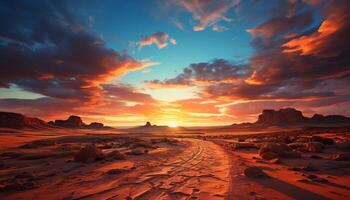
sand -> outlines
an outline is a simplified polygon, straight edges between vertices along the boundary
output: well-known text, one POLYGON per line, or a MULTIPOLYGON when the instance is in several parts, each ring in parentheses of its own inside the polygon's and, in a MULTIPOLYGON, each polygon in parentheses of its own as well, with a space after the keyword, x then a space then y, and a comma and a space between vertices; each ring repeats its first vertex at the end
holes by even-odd
MULTIPOLYGON (((108 131, 96 132, 88 130, 61 130, 2 130, 0 138, 0 199, 134 199, 346 199, 350 194, 350 161, 333 161, 330 156, 343 152, 331 146, 327 148, 321 153, 303 152, 301 158, 284 158, 275 163, 261 159, 258 155, 258 149, 244 149, 231 150, 227 145, 238 139, 216 133, 215 137, 192 135, 177 133, 176 135, 156 134, 115 133, 108 131), (122 160, 106 157, 100 160, 84 163, 74 161, 74 157, 85 144, 93 144, 106 155, 111 152, 116 150, 126 157, 122 160), (244 175, 243 171, 250 166, 259 166, 267 176, 259 178, 251 178, 244 175), (308 165, 317 168, 318 171, 297 170, 308 165), (327 179, 317 183, 314 179, 307 178, 311 175, 316 175, 320 180, 327 179), (140 150, 142 155, 133 155, 132 149, 140 150), (311 154, 321 156, 322 159, 310 158, 311 154)), ((348 133, 336 134, 328 133, 320 135, 335 138, 339 138, 344 141, 349 140, 348 133)), ((251 136, 250 140, 258 140, 251 136)))

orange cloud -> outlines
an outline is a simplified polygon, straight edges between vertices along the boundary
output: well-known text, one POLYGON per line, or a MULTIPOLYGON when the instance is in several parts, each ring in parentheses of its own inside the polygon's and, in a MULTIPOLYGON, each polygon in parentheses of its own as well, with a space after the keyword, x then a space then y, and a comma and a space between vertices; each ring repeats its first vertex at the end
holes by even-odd
POLYGON ((175 39, 170 37, 169 35, 162 32, 157 32, 149 36, 142 38, 137 44, 141 50, 144 46, 150 46, 154 44, 156 44, 157 45, 159 49, 161 49, 169 45, 167 44, 170 43, 174 45, 178 44, 177 43, 175 39))
POLYGON ((317 32, 310 35, 304 36, 294 39, 282 45, 282 47, 286 47, 286 49, 282 51, 285 53, 291 53, 300 52, 301 55, 306 55, 327 56, 332 56, 332 54, 328 55, 321 55, 322 48, 327 44, 329 38, 339 29, 345 24, 344 20, 346 20, 342 14, 343 13, 332 13, 327 19, 323 21, 317 32))
POLYGON ((240 0, 229 1, 225 1, 221 0, 217 1, 209 0, 181 0, 179 1, 173 1, 173 3, 183 8, 192 14, 192 16, 195 20, 199 21, 199 24, 195 25, 193 28, 194 31, 203 31, 206 27, 211 26, 213 27, 213 31, 222 31, 226 29, 226 27, 216 24, 221 21, 229 22, 232 20, 225 16, 225 14, 229 9, 231 7, 236 5, 240 3, 240 0))

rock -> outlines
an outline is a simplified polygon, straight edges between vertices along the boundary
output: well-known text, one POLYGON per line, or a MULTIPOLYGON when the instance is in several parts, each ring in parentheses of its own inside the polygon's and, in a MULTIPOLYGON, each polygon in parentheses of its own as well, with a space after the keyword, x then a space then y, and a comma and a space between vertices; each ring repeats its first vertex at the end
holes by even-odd
POLYGON ((330 145, 334 144, 334 140, 330 138, 326 138, 319 136, 312 136, 311 139, 312 142, 317 142, 321 143, 325 145, 330 145))
POLYGON ((24 154, 17 152, 3 152, 1 155, 1 157, 9 158, 13 159, 14 158, 18 158, 22 156, 24 154))
POLYGON ((280 156, 281 158, 286 152, 290 152, 291 150, 291 149, 288 145, 284 144, 275 143, 271 142, 267 142, 267 143, 262 144, 259 150, 259 154, 261 157, 263 153, 268 152, 272 152, 280 156))
POLYGON ((306 176, 308 177, 306 178, 313 179, 318 178, 318 176, 311 174, 306 176))
POLYGON ((333 139, 329 138, 323 138, 322 143, 325 145, 331 145, 335 143, 333 139))
POLYGON ((262 177, 266 175, 261 168, 254 166, 250 167, 247 167, 244 171, 244 175, 251 178, 258 178, 262 177))
POLYGON ((82 120, 79 116, 75 116, 74 115, 70 116, 67 120, 55 120, 54 125, 57 126, 68 128, 83 128, 85 125, 82 120))
POLYGON ((52 140, 46 139, 42 139, 44 140, 36 140, 28 143, 21 146, 19 147, 22 148, 36 148, 41 147, 52 146, 56 145, 56 142, 52 140))
POLYGON ((344 151, 350 151, 350 141, 344 141, 346 142, 337 143, 335 144, 336 148, 337 148, 344 151))
POLYGON ((27 172, 23 172, 21 173, 20 173, 14 176, 16 177, 13 178, 17 179, 28 178, 33 178, 34 177, 32 173, 27 172))
POLYGON ((28 179, 20 179, 18 180, 14 180, 9 183, 8 183, 4 185, 0 185, 0 191, 6 192, 13 191, 20 191, 24 190, 33 189, 39 187, 40 185, 36 182, 32 180, 28 179))
POLYGON ((288 158, 301 158, 302 157, 301 152, 294 150, 293 151, 285 152, 283 155, 283 157, 288 158))
POLYGON ((152 126, 150 122, 146 122, 145 127, 149 127, 152 126))
POLYGON ((311 121, 314 123, 322 123, 331 124, 329 123, 336 124, 341 124, 348 123, 350 122, 350 118, 340 115, 332 115, 324 116, 319 114, 315 114, 310 120, 311 121))
POLYGON ((302 112, 297 110, 293 108, 285 108, 277 111, 273 110, 263 110, 262 114, 259 115, 256 123, 258 124, 277 125, 290 124, 301 123, 306 122, 307 118, 303 116, 302 112))
POLYGON ((172 145, 174 145, 178 143, 178 141, 174 139, 166 138, 153 138, 155 139, 151 139, 151 143, 154 144, 164 143, 172 145))
POLYGON ((311 175, 313 174, 307 176, 307 178, 308 178, 315 182, 327 183, 330 182, 326 179, 319 177, 315 175, 311 175))
POLYGON ((97 122, 93 122, 91 123, 85 127, 92 129, 104 129, 104 124, 102 123, 97 122))
POLYGON ((117 169, 111 169, 106 172, 108 175, 112 175, 119 174, 123 173, 127 171, 126 169, 121 169, 115 168, 117 169))
POLYGON ((301 142, 295 142, 293 143, 289 143, 288 146, 293 149, 305 148, 306 144, 301 142))
POLYGON ((4 112, 0 112, 0 128, 11 128, 16 129, 31 128, 38 129, 51 127, 51 126, 42 120, 37 118, 30 118, 18 113, 4 112))
POLYGON ((279 155, 282 155, 284 152, 283 147, 282 149, 278 143, 268 142, 263 144, 262 144, 259 150, 259 154, 261 157, 261 154, 267 152, 271 152, 275 153, 279 155))
POLYGON ((332 160, 341 161, 350 161, 350 152, 343 152, 345 153, 341 153, 333 156, 332 159, 332 160))
POLYGON ((312 155, 311 154, 310 158, 315 159, 322 159, 324 158, 318 155, 314 155, 316 154, 312 155))
POLYGON ((237 142, 232 144, 233 150, 240 149, 246 149, 253 148, 257 149, 258 147, 254 144, 256 143, 242 142, 237 142))
POLYGON ((279 155, 277 153, 271 152, 262 152, 260 155, 262 159, 266 160, 270 160, 274 159, 279 158, 279 155))
POLYGON ((140 147, 152 149, 156 149, 157 148, 150 143, 145 141, 139 141, 141 142, 136 142, 132 144, 131 143, 131 148, 136 148, 140 147))
POLYGON ((109 153, 108 153, 106 157, 109 158, 111 158, 117 160, 124 160, 125 158, 125 156, 117 150, 115 150, 113 151, 109 153))
POLYGON ((77 162, 82 162, 86 163, 88 162, 92 162, 96 160, 103 159, 104 157, 104 156, 103 152, 99 149, 93 144, 87 144, 75 155, 74 160, 77 162))
POLYGON ((301 168, 302 170, 307 171, 318 171, 320 170, 315 167, 308 165, 306 166, 301 168))
POLYGON ((327 179, 323 178, 315 178, 311 180, 315 182, 325 183, 329 183, 329 181, 327 179))
POLYGON ((323 138, 319 136, 312 136, 311 139, 312 142, 318 142, 322 143, 323 138))
POLYGON ((324 145, 322 143, 318 142, 310 142, 306 144, 305 150, 311 152, 322 152, 324 147, 324 145))
POLYGON ((99 148, 103 149, 110 149, 114 146, 111 144, 107 144, 109 143, 105 144, 99 148))
POLYGON ((133 149, 128 153, 131 155, 141 155, 145 153, 143 149, 139 148, 135 148, 133 149))
POLYGON ((280 158, 276 158, 268 160, 269 163, 274 164, 281 163, 281 162, 280 158))

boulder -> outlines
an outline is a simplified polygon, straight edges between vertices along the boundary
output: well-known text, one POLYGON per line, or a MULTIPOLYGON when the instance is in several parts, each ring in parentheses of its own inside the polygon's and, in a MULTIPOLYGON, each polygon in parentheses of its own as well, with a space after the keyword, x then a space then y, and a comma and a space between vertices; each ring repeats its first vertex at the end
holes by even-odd
POLYGON ((307 118, 303 116, 302 112, 297 110, 293 108, 285 108, 277 111, 273 110, 263 110, 262 115, 261 113, 258 117, 257 124, 276 125, 288 124, 303 123, 307 120, 307 118))
POLYGON ((247 167, 244 171, 244 175, 251 178, 258 178, 262 177, 266 175, 261 168, 254 166, 250 166, 252 167, 247 167))
POLYGON ((83 128, 85 125, 82 120, 79 116, 75 116, 74 115, 70 116, 67 120, 55 120, 54 125, 67 128, 83 128))
POLYGON ((311 152, 322 152, 324 147, 324 145, 322 143, 318 142, 310 142, 306 144, 305 150, 311 152))
POLYGON ((289 143, 288 146, 293 149, 297 149, 302 148, 302 149, 306 147, 306 144, 301 142, 295 142, 293 143, 289 143))
POLYGON ((283 157, 288 158, 301 158, 302 156, 301 152, 294 150, 286 152, 283 154, 283 157))
POLYGON ((4 112, 0 112, 0 128, 8 128, 19 129, 30 128, 37 129, 50 127, 51 126, 42 120, 37 118, 30 118, 18 113, 4 112))
POLYGON ((344 152, 346 153, 341 153, 333 156, 332 159, 332 160, 341 161, 350 161, 350 153, 348 152, 344 152))
POLYGON ((156 145, 155 147, 152 143, 144 141, 138 141, 140 142, 136 142, 131 144, 131 148, 136 148, 140 147, 152 149, 156 149, 156 145))
POLYGON ((335 141, 333 139, 329 138, 323 138, 322 143, 325 145, 331 145, 335 143, 335 141))
POLYGON ((271 152, 262 152, 260 155, 262 159, 266 160, 270 160, 275 159, 280 157, 277 153, 271 152))
POLYGON ((87 144, 75 155, 74 160, 77 162, 82 162, 86 163, 96 161, 94 160, 99 160, 104 158, 104 156, 103 152, 99 149, 93 144, 87 144))
POLYGON ((91 123, 85 127, 92 129, 104 129, 105 128, 103 123, 95 122, 93 122, 91 123))
POLYGON ((246 149, 253 148, 257 149, 258 148, 255 143, 245 142, 237 142, 232 144, 233 150, 240 149, 246 149))
POLYGON ((337 148, 344 151, 350 151, 350 141, 344 141, 346 142, 336 143, 335 147, 336 145, 336 149, 337 148))
POLYGON ((124 169, 114 168, 116 169, 111 169, 106 172, 108 175, 112 175, 119 174, 123 173, 127 171, 128 170, 124 169))
POLYGON ((108 159, 123 160, 125 159, 125 156, 117 150, 115 150, 111 152, 106 155, 106 156, 108 159))
POLYGON ((132 149, 129 153, 131 155, 141 155, 145 153, 145 151, 141 148, 136 148, 132 149))
POLYGON ((330 145, 334 144, 334 140, 330 138, 326 138, 319 136, 312 136, 311 139, 312 142, 317 142, 321 143, 325 145, 330 145))
POLYGON ((281 156, 286 152, 291 150, 288 146, 288 145, 276 143, 271 142, 267 142, 262 144, 259 150, 259 155, 266 152, 272 152, 278 154, 280 156, 281 156))

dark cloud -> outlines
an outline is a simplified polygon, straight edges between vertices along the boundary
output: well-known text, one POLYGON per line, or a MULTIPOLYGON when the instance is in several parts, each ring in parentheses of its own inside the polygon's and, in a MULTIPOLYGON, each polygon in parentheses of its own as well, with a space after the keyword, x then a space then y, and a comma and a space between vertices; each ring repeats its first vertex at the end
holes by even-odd
POLYGON ((145 46, 149 46, 154 44, 158 46, 159 49, 161 49, 165 47, 170 43, 174 45, 176 45, 176 41, 175 39, 170 37, 168 34, 161 32, 157 32, 141 39, 137 44, 138 45, 140 49, 145 46))
POLYGON ((165 87, 169 85, 176 86, 202 86, 201 95, 205 97, 233 100, 241 99, 250 100, 265 100, 269 99, 282 100, 311 100, 315 102, 319 99, 323 99, 327 102, 332 103, 334 99, 347 93, 350 83, 350 41, 347 36, 350 29, 350 5, 344 0, 326 2, 320 1, 289 1, 279 4, 281 10, 271 15, 270 19, 249 30, 253 39, 252 45, 256 48, 249 65, 237 67, 224 60, 195 64, 187 68, 175 78, 162 81, 157 80, 148 82, 153 86, 158 85, 165 87), (319 12, 321 16, 317 16, 319 12), (218 66, 226 66, 222 68, 218 66))
POLYGON ((45 1, 41 2, 29 1, 2 1, 0 7, 0 18, 2 26, 0 33, 0 85, 4 87, 14 84, 18 85, 20 88, 45 95, 51 97, 67 99, 87 100, 95 98, 95 95, 101 91, 99 84, 107 81, 111 78, 115 78, 133 70, 136 70, 144 67, 145 63, 139 62, 127 55, 121 54, 112 49, 106 47, 102 39, 97 36, 86 26, 84 22, 70 12, 64 1, 45 1))
POLYGON ((211 62, 207 63, 203 62, 204 63, 198 63, 192 64, 182 70, 184 71, 174 78, 165 80, 164 81, 156 80, 145 82, 149 85, 155 87, 159 87, 180 86, 184 85, 189 86, 187 85, 195 86, 206 85, 216 83, 221 83, 236 82, 240 80, 249 76, 251 71, 244 65, 238 65, 234 64, 222 59, 216 59, 211 62))
POLYGON ((105 91, 105 96, 108 98, 113 99, 117 99, 127 101, 142 103, 155 103, 156 101, 148 94, 137 92, 135 88, 130 85, 126 84, 119 84, 115 85, 111 84, 103 84, 102 86, 105 91))

